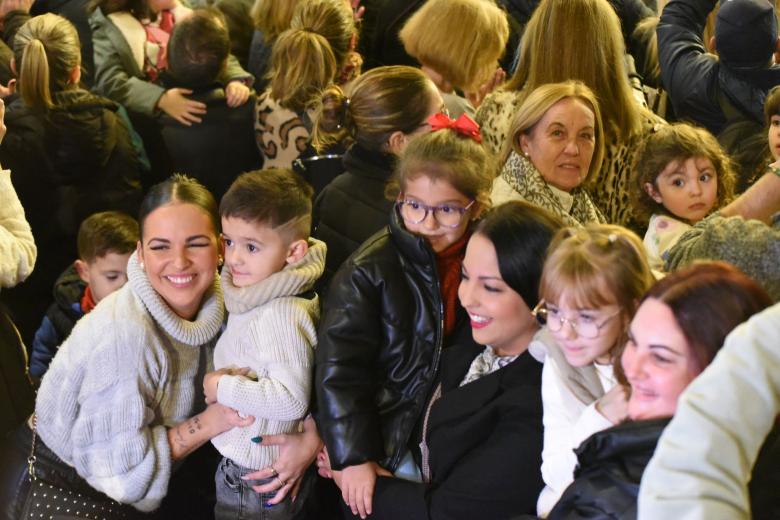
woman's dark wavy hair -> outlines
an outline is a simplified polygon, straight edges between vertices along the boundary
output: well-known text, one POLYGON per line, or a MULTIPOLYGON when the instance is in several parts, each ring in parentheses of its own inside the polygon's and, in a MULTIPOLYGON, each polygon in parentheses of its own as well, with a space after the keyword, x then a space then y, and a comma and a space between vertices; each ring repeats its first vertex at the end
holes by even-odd
POLYGON ((489 211, 474 231, 491 241, 496 251, 499 269, 502 279, 521 296, 529 308, 534 308, 539 300, 539 286, 546 254, 551 241, 557 231, 563 227, 563 223, 556 216, 537 206, 521 201, 509 201, 489 211))

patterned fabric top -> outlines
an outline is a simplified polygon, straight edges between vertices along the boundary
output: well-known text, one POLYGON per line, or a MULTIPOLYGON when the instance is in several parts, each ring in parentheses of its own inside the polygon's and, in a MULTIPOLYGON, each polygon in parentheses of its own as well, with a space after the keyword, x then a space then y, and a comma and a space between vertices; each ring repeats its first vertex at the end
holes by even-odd
POLYGON ((482 353, 475 358, 465 376, 459 386, 463 386, 476 380, 499 370, 517 359, 520 355, 501 356, 497 355, 491 346, 486 346, 482 353))
POLYGON ((607 221, 591 200, 585 188, 576 188, 569 193, 557 189, 547 183, 539 172, 529 160, 512 151, 499 177, 494 183, 490 199, 495 206, 508 200, 521 199, 547 210, 561 218, 568 226, 580 226, 589 223, 603 223, 607 221))

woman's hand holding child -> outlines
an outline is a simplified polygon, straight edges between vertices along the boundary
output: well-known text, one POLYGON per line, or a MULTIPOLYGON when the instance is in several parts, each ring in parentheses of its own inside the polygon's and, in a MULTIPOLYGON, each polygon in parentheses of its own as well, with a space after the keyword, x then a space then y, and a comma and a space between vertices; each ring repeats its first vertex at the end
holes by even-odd
POLYGON ((206 113, 206 104, 187 98, 186 95, 192 94, 192 90, 180 88, 173 88, 165 91, 158 101, 158 108, 162 110, 185 126, 190 126, 194 123, 199 123, 203 120, 199 117, 206 113))

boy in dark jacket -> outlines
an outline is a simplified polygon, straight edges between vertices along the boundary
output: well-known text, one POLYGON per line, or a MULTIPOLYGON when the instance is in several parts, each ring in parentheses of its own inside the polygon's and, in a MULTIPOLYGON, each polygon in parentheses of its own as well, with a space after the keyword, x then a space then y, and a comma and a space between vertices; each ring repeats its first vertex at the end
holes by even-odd
POLYGON ((205 104, 207 108, 198 124, 186 126, 167 115, 160 116, 161 134, 173 171, 187 174, 199 180, 219 200, 236 177, 241 173, 258 169, 262 162, 254 137, 255 95, 250 95, 248 102, 238 106, 230 106, 223 87, 217 79, 227 63, 230 50, 230 39, 224 17, 214 8, 195 9, 192 16, 175 24, 168 46, 168 69, 160 76, 166 88, 184 88, 193 91, 189 98, 205 104))
POLYGON ((67 338, 76 322, 102 299, 123 286, 127 280, 126 269, 129 257, 134 250, 139 239, 139 228, 135 219, 121 212, 109 211, 93 214, 82 222, 79 228, 77 242, 79 258, 59 276, 53 290, 54 301, 48 309, 34 337, 30 365, 30 375, 37 384, 45 373, 60 344, 67 338))

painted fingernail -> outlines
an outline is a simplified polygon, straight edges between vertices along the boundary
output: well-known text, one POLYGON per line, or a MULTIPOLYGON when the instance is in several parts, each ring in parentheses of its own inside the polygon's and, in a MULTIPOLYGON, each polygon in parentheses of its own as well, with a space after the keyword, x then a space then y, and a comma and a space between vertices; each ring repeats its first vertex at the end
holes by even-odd
POLYGON ((273 504, 269 501, 263 504, 264 508, 269 508, 274 507, 275 504, 273 504))
POLYGON ((259 443, 263 440, 261 436, 256 436, 250 439, 253 443, 259 443))

